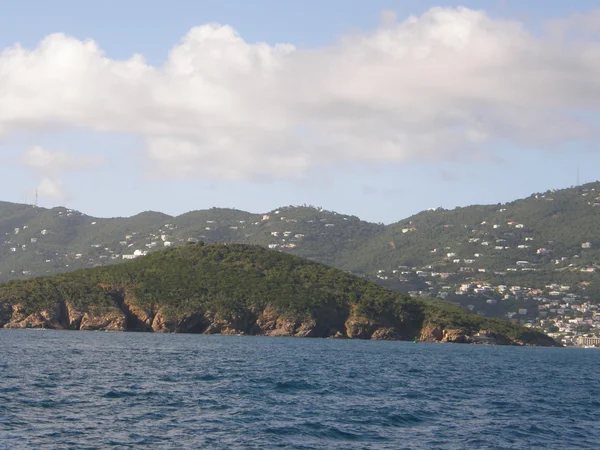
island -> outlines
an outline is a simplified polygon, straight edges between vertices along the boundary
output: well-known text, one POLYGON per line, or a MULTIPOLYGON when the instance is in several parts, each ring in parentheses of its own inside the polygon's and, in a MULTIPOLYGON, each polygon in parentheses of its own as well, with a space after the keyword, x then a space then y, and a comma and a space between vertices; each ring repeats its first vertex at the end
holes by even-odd
POLYGON ((455 304, 443 300, 415 298, 392 291, 352 274, 306 259, 254 245, 238 244, 206 244, 199 242, 150 254, 123 264, 99 267, 33 279, 9 281, 0 285, 0 328, 43 328, 77 330, 131 331, 279 336, 470 343, 552 346, 559 345, 544 333, 507 322, 470 313, 455 304))

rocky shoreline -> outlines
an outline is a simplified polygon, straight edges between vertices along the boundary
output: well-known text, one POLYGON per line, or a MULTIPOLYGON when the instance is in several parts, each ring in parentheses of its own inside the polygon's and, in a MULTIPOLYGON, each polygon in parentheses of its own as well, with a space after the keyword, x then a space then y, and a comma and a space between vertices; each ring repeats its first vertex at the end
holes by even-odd
MULTIPOLYGON (((126 296, 123 302, 102 311, 79 310, 68 301, 58 303, 47 309, 27 314, 22 305, 0 304, 0 327, 7 329, 54 329, 100 331, 133 331, 167 333, 187 333, 233 335, 307 337, 349 339, 378 340, 412 340, 416 338, 421 342, 482 343, 475 334, 463 329, 447 328, 440 326, 401 326, 367 319, 351 312, 345 314, 339 311, 330 311, 311 317, 292 317, 288 314, 282 314, 270 307, 260 311, 245 310, 226 318, 220 316, 209 311, 195 312, 178 317, 171 316, 164 307, 154 311, 148 311, 138 307, 126 296)), ((541 338, 536 342, 525 342, 514 340, 502 335, 489 334, 486 342, 500 345, 537 346, 550 346, 557 345, 550 339, 541 338)))

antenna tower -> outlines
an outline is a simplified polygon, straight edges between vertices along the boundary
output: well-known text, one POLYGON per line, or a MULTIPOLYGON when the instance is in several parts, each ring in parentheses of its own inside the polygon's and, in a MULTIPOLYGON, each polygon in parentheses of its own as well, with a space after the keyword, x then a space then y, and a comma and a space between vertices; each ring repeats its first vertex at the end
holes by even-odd
POLYGON ((35 201, 34 206, 37 207, 38 205, 38 191, 36 188, 35 195, 35 201))

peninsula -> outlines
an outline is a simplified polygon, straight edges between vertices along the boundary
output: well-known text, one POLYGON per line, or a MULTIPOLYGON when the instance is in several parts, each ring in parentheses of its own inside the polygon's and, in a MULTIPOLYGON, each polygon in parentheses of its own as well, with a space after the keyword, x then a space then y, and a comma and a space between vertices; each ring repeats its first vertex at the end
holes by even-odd
POLYGON ((415 298, 388 290, 362 278, 322 264, 254 245, 236 244, 205 244, 201 242, 153 253, 130 262, 38 278, 8 282, 0 285, 0 326, 6 328, 43 328, 85 330, 168 332, 340 338, 386 340, 413 340, 462 343, 479 342, 513 345, 557 345, 551 338, 540 332, 504 321, 467 313, 457 305, 441 300, 415 298))

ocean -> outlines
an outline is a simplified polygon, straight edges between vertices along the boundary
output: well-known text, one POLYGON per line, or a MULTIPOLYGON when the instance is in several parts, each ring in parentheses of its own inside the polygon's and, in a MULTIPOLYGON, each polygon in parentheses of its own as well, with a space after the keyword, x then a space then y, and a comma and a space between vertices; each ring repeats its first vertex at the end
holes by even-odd
POLYGON ((600 350, 369 341, 164 334, 64 331, 0 330, 0 449, 19 449, 186 448, 243 449, 284 448, 295 449, 600 449, 600 350))

